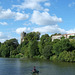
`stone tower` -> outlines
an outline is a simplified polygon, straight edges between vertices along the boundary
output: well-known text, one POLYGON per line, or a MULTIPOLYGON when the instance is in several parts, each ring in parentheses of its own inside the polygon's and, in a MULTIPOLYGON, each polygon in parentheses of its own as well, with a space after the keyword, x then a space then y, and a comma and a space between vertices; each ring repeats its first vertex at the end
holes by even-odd
POLYGON ((23 32, 21 34, 21 44, 24 40, 24 38, 26 34, 27 33, 23 32))

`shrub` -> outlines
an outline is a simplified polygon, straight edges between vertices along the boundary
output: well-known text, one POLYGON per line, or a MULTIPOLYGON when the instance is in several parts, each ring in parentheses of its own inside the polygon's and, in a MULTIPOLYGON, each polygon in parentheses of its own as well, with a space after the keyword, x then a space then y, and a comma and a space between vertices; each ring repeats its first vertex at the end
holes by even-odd
POLYGON ((57 55, 54 55, 50 57, 50 60, 53 61, 57 61, 57 55))
POLYGON ((24 54, 20 53, 15 56, 16 58, 20 58, 24 56, 22 55, 24 54))
POLYGON ((75 50, 71 51, 73 52, 68 51, 70 52, 64 51, 59 54, 58 60, 63 61, 71 62, 75 62, 75 50))

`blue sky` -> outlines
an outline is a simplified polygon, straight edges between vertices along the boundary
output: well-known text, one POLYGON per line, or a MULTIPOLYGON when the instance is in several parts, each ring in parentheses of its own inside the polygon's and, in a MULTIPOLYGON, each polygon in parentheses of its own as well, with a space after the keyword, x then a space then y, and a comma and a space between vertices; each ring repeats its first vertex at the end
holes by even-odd
POLYGON ((46 34, 46 33, 50 35, 56 33, 67 34, 71 33, 75 33, 75 0, 0 0, 0 42, 4 42, 4 41, 9 39, 14 38, 18 39, 20 43, 20 33, 23 32, 23 31, 27 33, 35 31, 36 32, 38 31, 42 34, 40 35, 45 34, 46 34))

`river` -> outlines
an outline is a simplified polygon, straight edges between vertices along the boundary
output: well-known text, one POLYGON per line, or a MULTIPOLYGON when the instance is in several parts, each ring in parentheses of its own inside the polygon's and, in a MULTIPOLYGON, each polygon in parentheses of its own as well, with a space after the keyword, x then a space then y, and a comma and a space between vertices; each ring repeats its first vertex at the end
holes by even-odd
POLYGON ((32 75, 31 72, 33 68, 33 66, 37 66, 36 67, 39 71, 39 75, 75 75, 75 63, 60 62, 51 62, 47 60, 40 60, 30 59, 26 59, 12 58, 0 58, 0 75, 32 75))

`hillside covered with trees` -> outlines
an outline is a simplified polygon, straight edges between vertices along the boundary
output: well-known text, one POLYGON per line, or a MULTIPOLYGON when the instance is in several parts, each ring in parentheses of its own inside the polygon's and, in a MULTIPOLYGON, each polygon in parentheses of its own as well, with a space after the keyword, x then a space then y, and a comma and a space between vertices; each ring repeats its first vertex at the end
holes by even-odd
POLYGON ((39 58, 48 59, 52 61, 53 61, 57 60, 56 61, 75 62, 75 39, 68 39, 62 38, 61 40, 57 39, 56 38, 53 42, 51 39, 51 36, 47 35, 49 34, 42 35, 40 38, 40 33, 38 32, 31 32, 27 34, 26 35, 24 38, 24 40, 20 45, 17 40, 18 39, 13 39, 7 40, 3 43, 0 43, 0 57, 8 57, 15 58, 13 57, 18 58, 22 58, 20 57, 27 58, 25 57, 30 58, 39 58))

